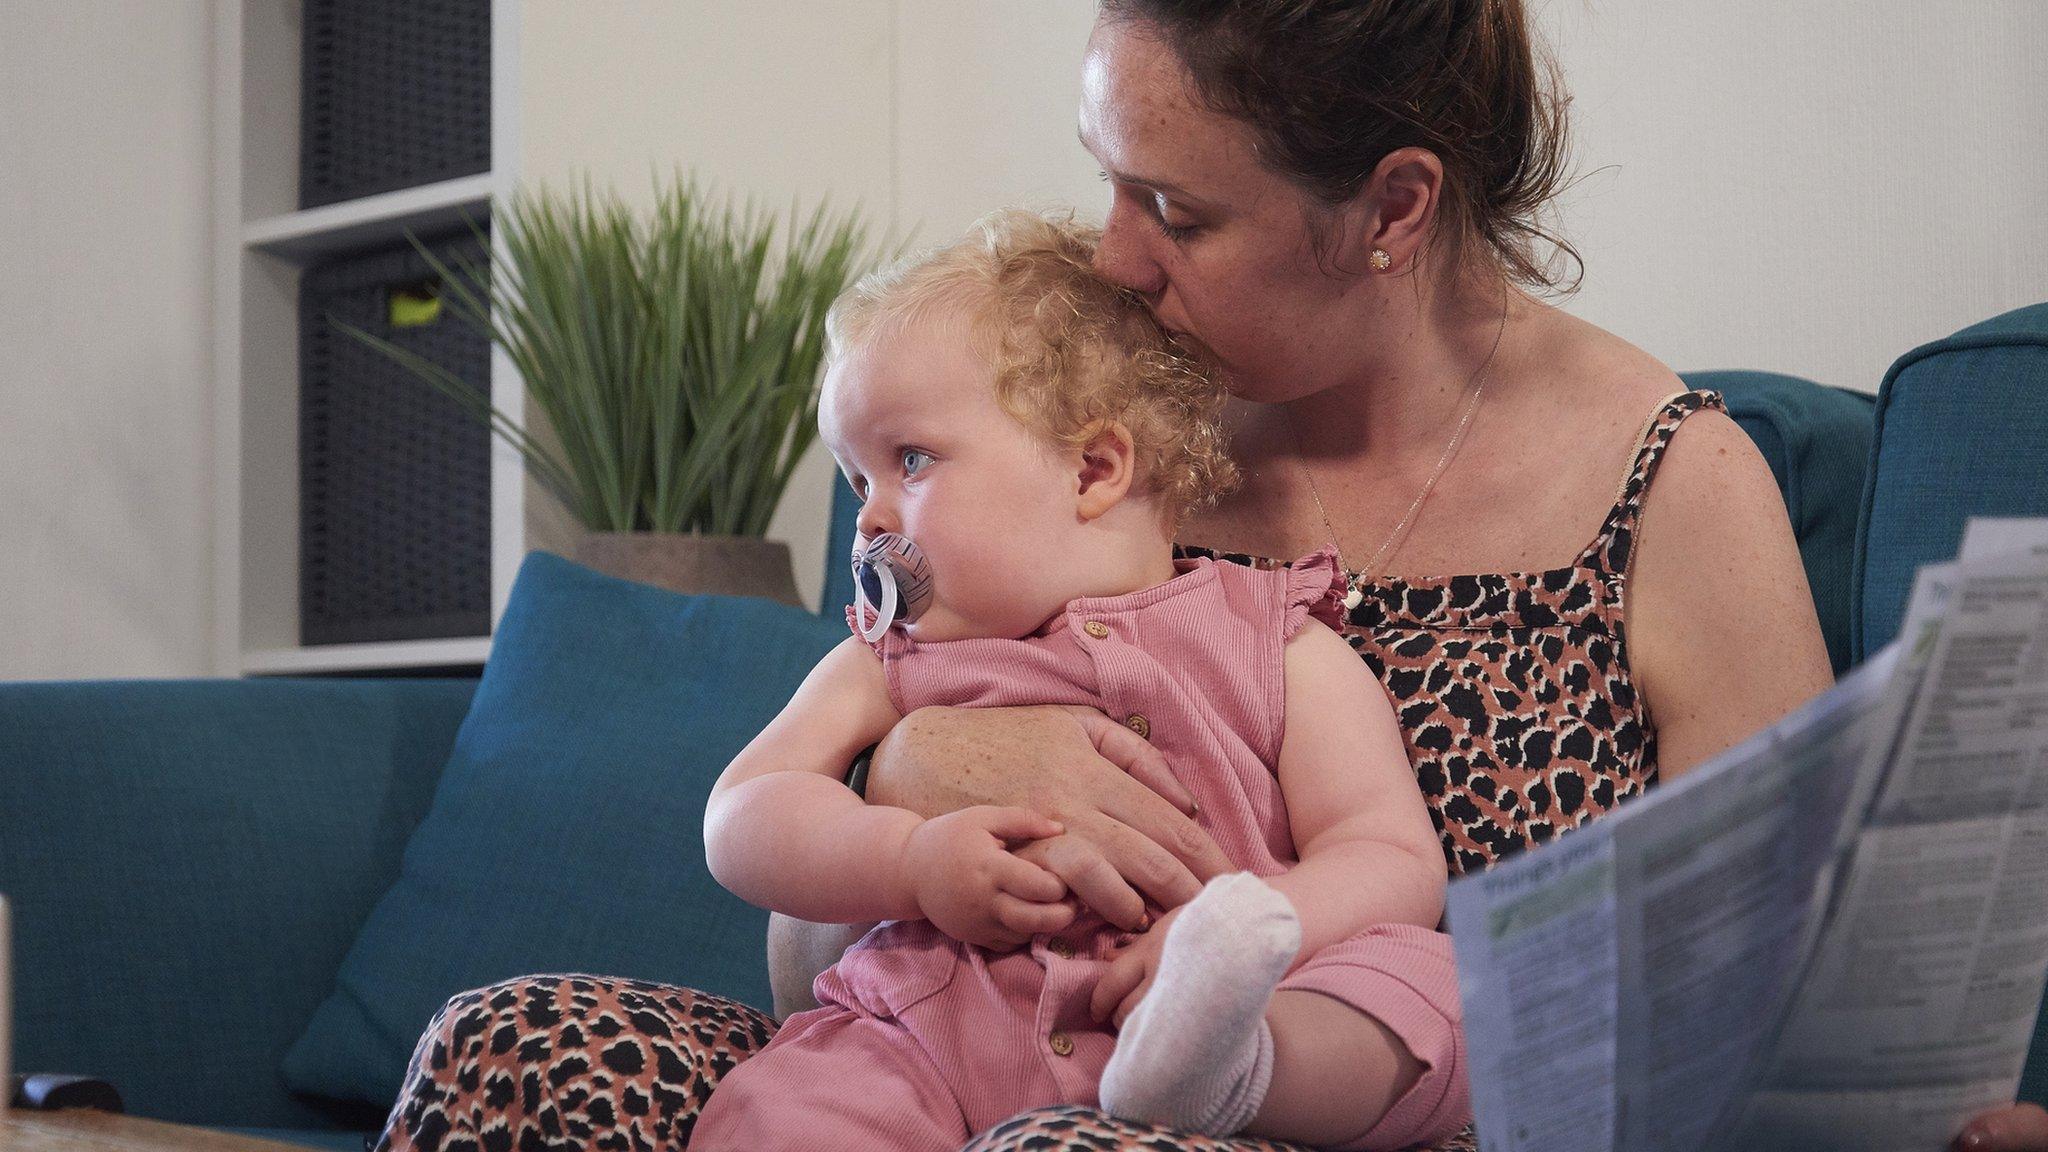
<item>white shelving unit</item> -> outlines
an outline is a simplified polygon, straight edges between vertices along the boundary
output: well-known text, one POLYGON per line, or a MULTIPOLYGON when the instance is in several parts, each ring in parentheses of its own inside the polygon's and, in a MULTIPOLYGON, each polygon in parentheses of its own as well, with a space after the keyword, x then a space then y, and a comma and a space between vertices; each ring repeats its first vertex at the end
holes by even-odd
MULTIPOLYGON (((483 215, 492 199, 510 197, 519 149, 517 102, 519 0, 493 0, 490 172, 309 209, 298 210, 301 0, 215 0, 215 411, 216 601, 213 672, 225 676, 367 672, 481 664, 489 652, 489 637, 336 645, 301 646, 298 623, 298 289, 303 268, 322 259, 483 215)), ((518 453, 494 438, 491 451, 492 621, 501 616, 513 577, 536 532, 528 523, 525 471, 518 453)), ((493 350, 490 387, 495 404, 515 420, 523 419, 523 391, 508 359, 493 350)))

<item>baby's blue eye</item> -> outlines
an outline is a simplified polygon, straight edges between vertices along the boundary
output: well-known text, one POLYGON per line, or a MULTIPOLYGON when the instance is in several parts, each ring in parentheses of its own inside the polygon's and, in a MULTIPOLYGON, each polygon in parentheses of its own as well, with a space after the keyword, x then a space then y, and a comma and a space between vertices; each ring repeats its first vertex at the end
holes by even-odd
POLYGON ((902 454, 902 462, 904 470, 906 476, 914 476, 924 466, 932 462, 932 457, 928 454, 915 449, 905 449, 902 454))

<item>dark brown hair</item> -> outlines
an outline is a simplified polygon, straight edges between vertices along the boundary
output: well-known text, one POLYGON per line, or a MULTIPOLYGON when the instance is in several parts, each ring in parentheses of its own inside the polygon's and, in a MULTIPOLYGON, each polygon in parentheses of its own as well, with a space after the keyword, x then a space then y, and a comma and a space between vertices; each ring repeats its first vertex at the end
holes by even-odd
POLYGON ((1331 207, 1356 197, 1380 161, 1396 148, 1416 145, 1437 155, 1446 174, 1433 244, 1441 244, 1455 268, 1468 241, 1479 241, 1508 279, 1535 287, 1568 291, 1559 263, 1583 271, 1577 251, 1537 219, 1566 181, 1566 97, 1554 62, 1533 43, 1521 0, 1102 0, 1104 15, 1149 24, 1186 67, 1205 106, 1251 126, 1265 164, 1331 207))

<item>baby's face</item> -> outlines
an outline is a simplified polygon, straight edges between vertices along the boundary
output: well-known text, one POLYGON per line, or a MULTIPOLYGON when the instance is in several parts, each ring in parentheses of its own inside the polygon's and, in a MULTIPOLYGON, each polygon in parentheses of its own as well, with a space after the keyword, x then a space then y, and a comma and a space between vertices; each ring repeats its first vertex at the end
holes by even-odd
POLYGON ((1078 475, 1054 447, 1009 416, 994 399, 992 367, 972 347, 967 319, 939 314, 877 336, 839 356, 825 377, 819 415, 821 436, 863 502, 858 525, 867 536, 894 531, 912 540, 926 555, 933 577, 933 603, 906 631, 920 641, 1028 635, 1066 603, 1048 557, 1060 557, 1078 529, 1078 475))

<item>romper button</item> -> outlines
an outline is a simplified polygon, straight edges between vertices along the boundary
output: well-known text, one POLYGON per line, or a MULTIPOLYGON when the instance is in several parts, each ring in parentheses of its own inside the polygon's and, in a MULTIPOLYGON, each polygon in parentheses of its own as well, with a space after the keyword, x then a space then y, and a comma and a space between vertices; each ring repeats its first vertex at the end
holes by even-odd
POLYGON ((1058 1056, 1067 1057, 1071 1055, 1074 1049, 1074 1045, 1069 1035, 1063 1031, 1053 1031, 1049 1037, 1049 1044, 1052 1051, 1058 1056))
POLYGON ((1106 639, 1110 633, 1109 628, 1100 621, 1090 620, 1083 625, 1084 631, 1090 636, 1097 639, 1106 639))
POLYGON ((1141 714, 1133 713, 1126 720, 1126 726, 1141 738, 1149 739, 1151 729, 1147 718, 1141 714))
POLYGON ((1055 939, 1048 946, 1049 950, 1055 955, 1064 959, 1072 959, 1076 953, 1074 947, 1065 940, 1055 939))

